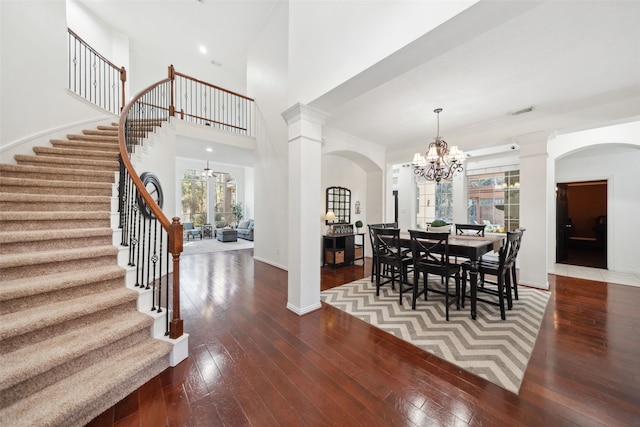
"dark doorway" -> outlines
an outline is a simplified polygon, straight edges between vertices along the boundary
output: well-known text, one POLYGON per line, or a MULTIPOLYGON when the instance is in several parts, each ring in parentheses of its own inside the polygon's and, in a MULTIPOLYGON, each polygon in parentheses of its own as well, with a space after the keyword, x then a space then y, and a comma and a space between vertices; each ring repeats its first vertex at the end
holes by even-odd
POLYGON ((607 269, 607 180, 599 181, 557 183, 556 200, 556 262, 566 264, 607 269))

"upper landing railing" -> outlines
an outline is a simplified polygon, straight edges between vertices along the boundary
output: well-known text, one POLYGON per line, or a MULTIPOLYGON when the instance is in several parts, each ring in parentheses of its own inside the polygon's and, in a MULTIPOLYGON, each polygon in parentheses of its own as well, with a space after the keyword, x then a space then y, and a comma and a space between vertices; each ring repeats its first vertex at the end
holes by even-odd
POLYGON ((68 29, 68 59, 69 63, 68 70, 69 77, 68 88, 75 93, 85 99, 114 114, 118 115, 124 106, 125 94, 126 71, 124 67, 118 67, 102 56, 70 29, 68 29))

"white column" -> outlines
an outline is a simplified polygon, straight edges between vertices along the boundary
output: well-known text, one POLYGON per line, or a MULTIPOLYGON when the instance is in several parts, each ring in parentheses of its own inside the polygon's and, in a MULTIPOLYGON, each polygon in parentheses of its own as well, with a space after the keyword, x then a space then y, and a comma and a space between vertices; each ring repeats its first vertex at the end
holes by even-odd
POLYGON ((518 255, 519 283, 539 288, 548 289, 547 242, 548 211, 547 186, 548 175, 547 170, 548 155, 547 150, 548 133, 537 133, 519 138, 520 150, 520 226, 526 229, 523 237, 521 250, 518 255))
POLYGON ((283 226, 288 226, 288 299, 287 308, 296 313, 302 315, 320 308, 320 270, 317 263, 321 256, 321 223, 318 216, 323 209, 323 194, 321 190, 321 161, 322 127, 327 114, 321 111, 302 104, 296 104, 281 114, 288 125, 288 161, 289 183, 288 187, 289 201, 288 213, 289 223, 283 226))

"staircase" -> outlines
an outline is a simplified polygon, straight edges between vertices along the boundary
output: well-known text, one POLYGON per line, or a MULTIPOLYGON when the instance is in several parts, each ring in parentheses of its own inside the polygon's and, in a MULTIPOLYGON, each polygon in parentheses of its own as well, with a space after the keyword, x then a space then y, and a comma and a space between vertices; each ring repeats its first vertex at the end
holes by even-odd
POLYGON ((51 147, 35 147, 33 155, 15 155, 18 165, 0 164, 0 341, 0 423, 15 426, 64 426, 84 425, 169 366, 172 344, 152 338, 153 318, 137 310, 139 291, 126 287, 126 270, 118 265, 118 247, 114 246, 114 232, 111 227, 113 206, 117 207, 116 178, 119 167, 117 126, 109 125, 84 131, 82 135, 68 135, 68 140, 51 140, 51 147))

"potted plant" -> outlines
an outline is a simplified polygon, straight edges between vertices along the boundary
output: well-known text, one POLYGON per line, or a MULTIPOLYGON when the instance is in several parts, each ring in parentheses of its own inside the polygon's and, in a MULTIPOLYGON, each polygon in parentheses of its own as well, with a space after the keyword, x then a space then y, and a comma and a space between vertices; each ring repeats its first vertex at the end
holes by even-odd
POLYGON ((428 231, 439 232, 450 232, 451 226, 444 221, 442 220, 437 219, 432 222, 428 227, 428 231))
POLYGON ((236 225, 239 224, 243 217, 243 213, 242 204, 243 203, 240 202, 232 204, 231 209, 232 209, 232 213, 235 219, 236 225))
POLYGON ((355 226, 357 229, 358 234, 360 232, 360 228, 364 225, 363 224, 361 220, 357 220, 355 223, 355 226))

